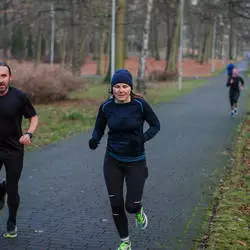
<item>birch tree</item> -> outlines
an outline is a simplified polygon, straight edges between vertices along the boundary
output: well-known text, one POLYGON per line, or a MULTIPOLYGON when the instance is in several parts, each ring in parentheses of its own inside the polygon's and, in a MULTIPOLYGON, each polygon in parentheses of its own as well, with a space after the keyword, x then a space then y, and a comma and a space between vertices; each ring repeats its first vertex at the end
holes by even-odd
POLYGON ((144 27, 142 43, 142 49, 140 54, 138 71, 137 86, 137 91, 141 92, 142 90, 145 95, 146 92, 146 84, 145 77, 146 65, 146 61, 148 53, 149 36, 150 28, 151 15, 152 11, 153 4, 153 0, 147 0, 147 12, 144 27))

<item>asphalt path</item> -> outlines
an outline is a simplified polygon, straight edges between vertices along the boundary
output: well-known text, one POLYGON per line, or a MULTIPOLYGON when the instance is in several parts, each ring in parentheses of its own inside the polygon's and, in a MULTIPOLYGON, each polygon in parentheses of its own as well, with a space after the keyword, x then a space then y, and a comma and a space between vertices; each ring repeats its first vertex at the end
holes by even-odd
MULTIPOLYGON (((191 249, 194 240, 204 224, 204 216, 206 209, 210 203, 213 189, 217 184, 223 171, 229 160, 228 154, 233 148, 233 139, 236 133, 236 129, 242 118, 245 111, 246 94, 242 93, 240 100, 239 116, 235 118, 230 117, 230 108, 228 94, 228 90, 225 86, 226 77, 223 73, 220 77, 211 77, 205 85, 171 102, 153 107, 161 122, 161 130, 155 138, 146 144, 146 153, 149 171, 149 177, 145 187, 143 203, 149 218, 149 226, 146 231, 140 232, 135 227, 134 216, 129 215, 129 226, 133 249, 191 249)), ((105 136, 100 146, 96 151, 90 151, 87 144, 91 131, 84 133, 80 133, 71 138, 27 154, 25 158, 25 165, 20 183, 21 203, 18 219, 19 234, 17 239, 11 240, 0 238, 0 249, 16 250, 36 249, 40 250, 51 249, 116 249, 119 243, 119 238, 112 220, 110 207, 102 170, 106 141, 105 136)), ((6 208, 0 218, 0 233, 4 232, 7 215, 6 208)), ((241 72, 247 69, 247 63, 243 62, 238 65, 241 72)))

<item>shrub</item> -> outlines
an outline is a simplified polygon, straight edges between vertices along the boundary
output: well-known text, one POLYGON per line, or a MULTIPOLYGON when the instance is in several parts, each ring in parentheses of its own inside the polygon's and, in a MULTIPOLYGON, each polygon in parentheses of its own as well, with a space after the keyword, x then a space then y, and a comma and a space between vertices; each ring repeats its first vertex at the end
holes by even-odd
POLYGON ((68 71, 61 69, 57 66, 53 66, 44 64, 39 65, 39 67, 35 68, 32 63, 26 63, 16 64, 10 63, 13 73, 13 81, 12 85, 20 89, 30 98, 32 102, 37 103, 45 103, 62 100, 67 100, 69 92, 85 87, 83 78, 74 76, 68 71))
POLYGON ((156 71, 153 71, 149 74, 148 79, 148 80, 153 81, 171 81, 176 80, 178 76, 178 72, 174 72, 170 73, 162 71, 160 71, 154 70, 156 71))

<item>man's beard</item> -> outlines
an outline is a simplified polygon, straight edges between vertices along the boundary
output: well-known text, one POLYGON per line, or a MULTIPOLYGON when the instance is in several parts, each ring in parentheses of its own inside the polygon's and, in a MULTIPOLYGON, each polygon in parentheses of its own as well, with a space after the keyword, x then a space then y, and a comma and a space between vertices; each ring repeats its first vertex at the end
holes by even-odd
MULTIPOLYGON (((2 94, 6 92, 8 90, 9 86, 10 85, 5 86, 7 85, 2 85, 6 88, 2 89, 0 89, 0 94, 2 94)), ((1 84, 0 83, 0 85, 1 85, 1 84)))

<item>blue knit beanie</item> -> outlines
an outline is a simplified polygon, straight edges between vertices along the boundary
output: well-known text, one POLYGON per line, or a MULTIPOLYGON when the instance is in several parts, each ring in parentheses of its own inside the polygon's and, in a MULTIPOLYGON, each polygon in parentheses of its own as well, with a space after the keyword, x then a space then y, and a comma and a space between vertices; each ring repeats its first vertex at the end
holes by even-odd
POLYGON ((128 84, 133 90, 133 79, 131 74, 128 70, 124 69, 121 69, 117 70, 114 74, 112 78, 111 85, 112 88, 115 84, 119 83, 123 83, 128 84))

